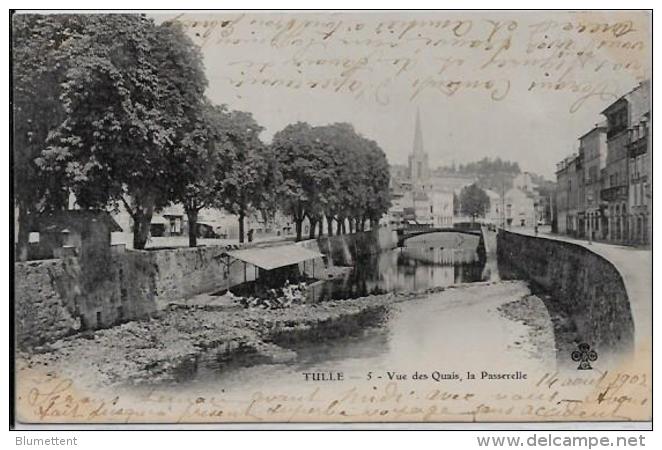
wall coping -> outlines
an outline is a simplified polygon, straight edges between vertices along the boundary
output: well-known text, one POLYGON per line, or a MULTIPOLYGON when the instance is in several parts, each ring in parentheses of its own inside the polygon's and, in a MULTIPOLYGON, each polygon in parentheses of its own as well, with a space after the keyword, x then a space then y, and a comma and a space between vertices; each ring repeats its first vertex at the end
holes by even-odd
MULTIPOLYGON (((632 313, 635 326, 635 340, 641 342, 650 341, 652 337, 652 304, 653 300, 652 283, 652 275, 650 280, 640 279, 637 275, 642 270, 629 271, 632 265, 637 266, 636 262, 618 262, 601 250, 601 246, 607 246, 606 248, 615 251, 632 252, 635 257, 643 253, 651 253, 651 263, 652 261, 652 252, 648 250, 636 249, 628 247, 621 248, 617 245, 602 243, 594 243, 590 245, 582 241, 562 236, 556 236, 547 234, 535 236, 526 232, 511 231, 500 228, 498 231, 532 239, 541 239, 578 249, 583 252, 592 254, 608 263, 613 267, 620 277, 626 292, 632 313)), ((644 268, 652 274, 652 267, 644 268)))

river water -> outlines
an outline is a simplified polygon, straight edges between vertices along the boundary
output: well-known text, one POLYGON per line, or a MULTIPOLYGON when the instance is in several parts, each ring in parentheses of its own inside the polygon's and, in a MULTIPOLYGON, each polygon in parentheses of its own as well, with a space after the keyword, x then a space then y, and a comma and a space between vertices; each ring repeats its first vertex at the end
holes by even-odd
POLYGON ((321 301, 354 298, 391 292, 416 292, 439 287, 490 280, 494 281, 498 274, 495 261, 480 260, 475 250, 449 249, 441 249, 436 247, 427 246, 410 246, 388 250, 364 256, 356 260, 353 270, 341 278, 314 284, 309 290, 311 299, 316 302, 321 301))
POLYGON ((347 379, 367 381, 369 371, 380 377, 392 370, 410 371, 415 370, 462 374, 472 371, 511 369, 540 371, 555 366, 554 340, 552 323, 541 301, 536 299, 537 328, 509 318, 499 308, 530 294, 526 283, 519 281, 500 282, 496 262, 490 258, 481 260, 475 252, 433 248, 426 243, 426 247, 416 246, 386 251, 357 260, 355 269, 343 279, 320 283, 315 290, 315 301, 352 298, 383 292, 422 292, 429 288, 450 287, 442 292, 423 294, 392 307, 387 319, 381 326, 368 328, 359 335, 320 343, 295 345, 292 349, 298 354, 296 361, 283 364, 267 364, 229 369, 211 364, 201 365, 195 378, 189 382, 189 386, 204 389, 252 390, 268 387, 272 389, 287 389, 307 371, 327 371, 342 372, 347 379))
MULTIPOLYGON (((269 421, 475 421, 520 418, 535 419, 534 411, 563 411, 594 389, 592 378, 578 378, 578 370, 569 353, 558 351, 553 318, 541 297, 532 294, 526 281, 515 279, 504 267, 501 274, 494 258, 478 258, 475 251, 457 251, 428 242, 386 251, 354 260, 354 269, 341 279, 317 284, 313 302, 362 297, 371 293, 394 292, 417 292, 412 295, 398 296, 399 301, 388 306, 388 312, 382 320, 347 337, 311 342, 274 342, 289 349, 287 362, 254 364, 255 360, 229 362, 211 351, 196 361, 190 378, 178 381, 175 389, 170 385, 138 389, 140 402, 185 405, 184 421, 218 422, 269 421), (568 376, 566 381, 557 383, 557 376, 568 376)), ((595 371, 595 378, 608 368, 600 354, 600 370, 595 371)))

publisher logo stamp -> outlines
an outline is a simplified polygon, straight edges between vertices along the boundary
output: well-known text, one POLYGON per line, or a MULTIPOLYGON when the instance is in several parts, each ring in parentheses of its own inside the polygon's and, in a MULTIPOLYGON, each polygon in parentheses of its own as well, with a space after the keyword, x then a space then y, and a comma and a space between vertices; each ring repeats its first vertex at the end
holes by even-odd
POLYGON ((596 351, 592 349, 590 345, 586 343, 582 343, 578 345, 578 349, 572 352, 571 356, 572 360, 579 363, 578 370, 592 370, 591 362, 598 360, 598 355, 596 351))

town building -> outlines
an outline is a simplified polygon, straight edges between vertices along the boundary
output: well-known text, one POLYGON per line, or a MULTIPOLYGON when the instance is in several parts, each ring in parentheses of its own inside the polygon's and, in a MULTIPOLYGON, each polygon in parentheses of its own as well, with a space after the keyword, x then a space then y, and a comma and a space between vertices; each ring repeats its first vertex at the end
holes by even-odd
POLYGON ((469 184, 474 180, 467 181, 467 177, 453 177, 439 176, 430 170, 428 155, 424 148, 423 135, 420 114, 417 110, 414 131, 413 148, 408 160, 408 166, 405 171, 403 166, 391 165, 391 182, 390 187, 392 205, 387 214, 389 225, 397 227, 415 224, 433 227, 453 227, 454 193, 457 189, 469 184))
POLYGON ((556 201, 556 228, 558 233, 567 234, 572 230, 570 212, 570 195, 572 191, 572 186, 574 178, 574 172, 571 171, 571 163, 576 159, 577 155, 572 155, 565 158, 557 164, 556 176, 557 178, 556 201))
POLYGON ((423 142, 420 118, 420 113, 417 109, 413 147, 412 154, 408 157, 409 167, 409 174, 415 190, 424 190, 429 180, 429 165, 428 156, 423 147, 423 142))
POLYGON ((453 215, 454 203, 454 199, 453 192, 443 191, 433 191, 428 193, 431 201, 431 214, 433 222, 433 226, 439 228, 453 227, 454 213, 453 215))
POLYGON ((94 255, 111 252, 111 234, 122 230, 110 214, 104 211, 80 210, 65 210, 43 215, 38 217, 31 232, 38 233, 37 238, 30 243, 29 254, 29 259, 38 259, 61 258, 67 256, 82 256, 86 254, 94 255))
POLYGON ((619 98, 602 111, 606 121, 597 125, 579 138, 579 153, 568 157, 557 164, 557 185, 554 204, 555 216, 555 231, 574 236, 625 244, 646 244, 650 242, 652 197, 651 183, 652 169, 650 154, 651 149, 650 116, 650 82, 646 80, 619 98))
POLYGON ((639 122, 630 129, 628 152, 630 175, 629 195, 630 241, 636 244, 648 244, 652 237, 651 221, 652 199, 652 165, 650 161, 650 142, 651 134, 649 130, 649 113, 646 113, 639 122))
POLYGON ((605 203, 601 201, 600 194, 602 187, 602 173, 605 167, 607 152, 607 128, 605 123, 597 125, 588 132, 579 138, 580 146, 579 154, 583 156, 584 179, 584 235, 594 240, 607 238, 607 218, 605 214, 605 203))
POLYGON ((489 189, 484 189, 489 198, 490 204, 488 210, 486 211, 485 218, 488 222, 497 225, 501 225, 504 219, 502 212, 503 203, 502 198, 499 194, 494 191, 489 189))
POLYGON ((527 172, 522 172, 514 177, 513 182, 513 187, 527 192, 533 192, 534 188, 534 184, 532 178, 531 173, 527 172))
POLYGON ((641 213, 649 208, 639 200, 639 193, 630 195, 630 191, 641 190, 647 181, 641 175, 642 170, 636 167, 630 170, 630 160, 643 164, 648 145, 642 145, 648 138, 639 135, 639 129, 646 120, 650 110, 650 82, 645 81, 607 107, 602 113, 607 118, 607 154, 601 198, 607 205, 608 239, 613 242, 626 243, 633 243, 637 241, 637 224, 640 220, 643 228, 643 220, 649 216, 641 213), (635 183, 636 187, 632 187, 630 183, 635 183))
POLYGON ((505 193, 504 200, 505 224, 507 228, 514 227, 531 227, 535 226, 537 220, 535 206, 535 196, 533 192, 527 191, 514 187, 505 193))

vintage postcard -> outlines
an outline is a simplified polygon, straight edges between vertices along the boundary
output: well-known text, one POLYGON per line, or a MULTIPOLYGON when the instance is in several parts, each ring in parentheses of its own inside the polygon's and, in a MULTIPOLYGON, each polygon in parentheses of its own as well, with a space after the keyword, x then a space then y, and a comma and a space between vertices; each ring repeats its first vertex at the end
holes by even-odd
POLYGON ((283 424, 457 427, 503 423, 518 427, 576 423, 648 429, 652 423, 652 11, 383 11, 79 11, 14 11, 11 17, 13 262, 14 397, 16 428, 151 425, 277 426, 283 424))

